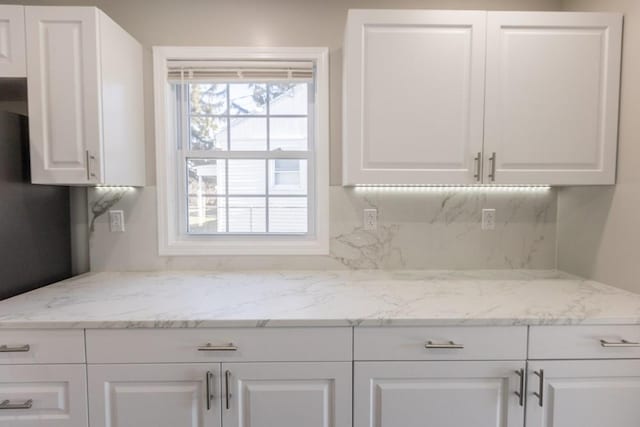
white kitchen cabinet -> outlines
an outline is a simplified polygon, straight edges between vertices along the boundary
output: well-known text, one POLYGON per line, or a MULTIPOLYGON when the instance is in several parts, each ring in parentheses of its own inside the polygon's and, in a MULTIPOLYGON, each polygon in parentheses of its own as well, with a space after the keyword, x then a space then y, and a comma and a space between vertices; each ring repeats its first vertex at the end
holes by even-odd
POLYGON ((58 364, 54 365, 0 365, 0 426, 15 427, 87 427, 87 412, 86 373, 84 364, 71 365, 58 364))
POLYGON ((595 185, 615 183, 622 26, 622 15, 614 13, 488 12, 485 141, 485 182, 505 184, 595 185))
POLYGON ((222 365, 224 381, 223 390, 223 427, 350 427, 352 423, 351 408, 351 362, 318 362, 314 363, 227 363, 222 365))
POLYGON ((88 371, 89 383, 90 426, 95 427, 175 427, 182 426, 205 427, 219 427, 221 419, 220 392, 220 364, 155 364, 117 365, 89 365, 88 371))
POLYGON ((354 427, 458 427, 462 426, 485 427, 522 427, 524 418, 524 406, 521 398, 514 393, 523 391, 522 379, 515 372, 523 373, 525 362, 512 361, 494 362, 461 361, 457 362, 356 362, 354 376, 354 427))
POLYGON ((486 11, 371 10, 349 10, 344 49, 343 185, 370 184, 471 184, 479 181, 483 133, 486 11))
POLYGON ((527 427, 601 427, 605 426, 618 427, 638 427, 640 419, 640 360, 625 360, 575 361, 550 361, 529 363, 527 411, 526 422, 527 427))
POLYGON ((344 49, 343 185, 462 184, 504 184, 591 185, 615 183, 622 32, 622 14, 613 13, 420 11, 357 10, 349 12, 344 49))
POLYGON ((32 182, 41 184, 142 186, 145 178, 142 81, 142 49, 140 44, 102 12, 94 7, 26 6, 27 77, 30 138, 31 172, 32 182))
POLYGON ((26 77, 25 28, 24 6, 18 5, 0 5, 0 77, 16 78, 21 77, 26 77))

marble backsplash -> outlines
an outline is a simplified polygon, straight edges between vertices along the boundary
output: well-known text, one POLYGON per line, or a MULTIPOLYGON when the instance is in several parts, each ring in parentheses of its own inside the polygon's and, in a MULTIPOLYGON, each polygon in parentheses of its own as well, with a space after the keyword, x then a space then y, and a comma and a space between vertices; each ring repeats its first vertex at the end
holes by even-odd
POLYGON ((395 189, 347 188, 332 186, 330 192, 330 217, 331 248, 329 256, 186 256, 162 257, 157 255, 156 187, 126 190, 98 188, 89 190, 90 260, 92 271, 128 271, 197 269, 202 270, 275 269, 550 269, 556 268, 556 223, 557 199, 555 190, 435 189, 415 188, 395 189), (121 209, 125 211, 126 233, 110 233, 106 212, 110 209, 121 209), (364 208, 378 208, 378 231, 365 231, 361 225, 364 208), (482 231, 480 225, 482 208, 496 208, 496 230, 482 231))

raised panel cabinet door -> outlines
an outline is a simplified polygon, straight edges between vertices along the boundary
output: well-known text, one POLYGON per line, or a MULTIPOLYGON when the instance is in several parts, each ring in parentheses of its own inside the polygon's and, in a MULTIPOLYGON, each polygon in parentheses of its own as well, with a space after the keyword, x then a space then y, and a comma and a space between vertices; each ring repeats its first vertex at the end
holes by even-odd
POLYGON ((225 427, 351 427, 352 420, 351 383, 351 362, 324 362, 315 363, 223 363, 222 368, 223 383, 222 387, 223 421, 225 427))
POLYGON ((524 385, 518 373, 524 374, 525 361, 487 362, 466 361, 462 362, 356 362, 354 369, 354 427, 460 427, 464 426, 483 427, 524 427, 524 401, 515 393, 520 393, 524 385))
POLYGON ((531 427, 601 427, 605 426, 618 427, 637 427, 640 423, 640 360, 602 360, 598 361, 567 361, 529 362, 526 426, 531 427))
POLYGON ((121 365, 88 365, 90 426, 98 427, 220 427, 221 418, 220 395, 220 364, 141 364, 121 365))
POLYGON ((58 364, 56 365, 6 365, 0 366, 0 426, 13 427, 88 427, 87 412, 86 371, 83 364, 72 365, 58 364))
POLYGON ((483 132, 486 12, 477 11, 373 10, 351 10, 348 16, 345 44, 343 147, 343 185, 374 184, 467 184, 479 182, 483 132))
POLYGON ((0 77, 8 77, 13 78, 22 77, 26 77, 26 60, 25 39, 24 6, 16 5, 0 5, 0 77))
POLYGON ((613 13, 499 12, 488 12, 485 147, 485 182, 509 184, 593 185, 615 183, 622 27, 622 15, 613 13))
POLYGON ((26 11, 28 107, 29 111, 31 174, 32 182, 51 184, 79 184, 98 183, 102 181, 101 139, 99 75, 99 44, 97 28, 97 9, 89 7, 35 7, 27 6, 26 11))

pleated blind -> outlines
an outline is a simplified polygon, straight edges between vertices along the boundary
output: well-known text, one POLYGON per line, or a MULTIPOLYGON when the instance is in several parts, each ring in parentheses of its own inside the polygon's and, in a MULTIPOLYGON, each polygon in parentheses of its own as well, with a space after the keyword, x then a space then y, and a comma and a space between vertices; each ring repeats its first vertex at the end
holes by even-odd
POLYGON ((173 83, 188 82, 206 82, 261 81, 309 81, 313 79, 314 63, 309 61, 193 61, 175 60, 168 63, 168 80, 173 83))

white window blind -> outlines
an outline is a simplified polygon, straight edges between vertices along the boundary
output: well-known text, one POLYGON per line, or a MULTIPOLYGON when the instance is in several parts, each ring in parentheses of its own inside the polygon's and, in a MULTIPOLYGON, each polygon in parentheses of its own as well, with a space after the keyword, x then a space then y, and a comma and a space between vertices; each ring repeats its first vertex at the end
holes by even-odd
POLYGON ((168 81, 173 82, 179 82, 204 81, 213 82, 258 81, 311 81, 313 77, 313 62, 308 61, 181 61, 168 61, 168 81))

